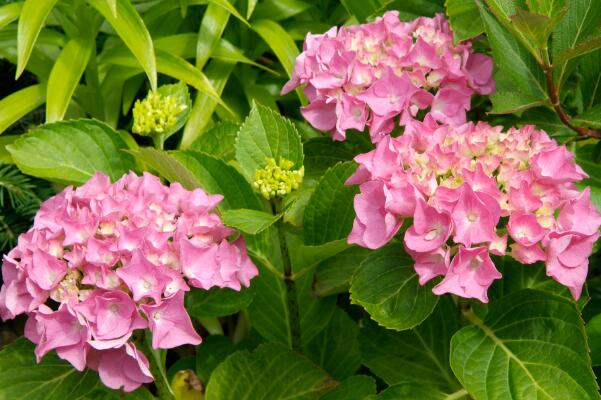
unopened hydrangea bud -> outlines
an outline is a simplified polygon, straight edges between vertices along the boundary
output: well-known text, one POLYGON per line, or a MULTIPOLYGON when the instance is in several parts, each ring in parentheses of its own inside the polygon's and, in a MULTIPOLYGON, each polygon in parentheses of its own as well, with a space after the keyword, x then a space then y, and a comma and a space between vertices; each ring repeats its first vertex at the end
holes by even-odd
POLYGON ((255 179, 253 185, 267 199, 284 196, 299 188, 304 175, 304 166, 297 170, 293 170, 294 163, 288 159, 281 158, 278 164, 274 158, 267 158, 267 164, 264 168, 260 169, 255 172, 255 179))
POLYGON ((142 135, 147 135, 162 134, 168 131, 176 125, 178 115, 187 109, 187 105, 179 102, 176 96, 170 95, 164 96, 157 92, 150 92, 144 100, 137 100, 133 109, 134 122, 132 132, 142 135))

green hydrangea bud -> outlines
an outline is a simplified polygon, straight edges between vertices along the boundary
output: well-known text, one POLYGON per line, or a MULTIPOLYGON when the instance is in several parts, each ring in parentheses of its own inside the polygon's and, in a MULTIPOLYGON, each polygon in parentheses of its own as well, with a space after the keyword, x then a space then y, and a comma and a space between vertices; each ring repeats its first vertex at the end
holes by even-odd
POLYGON ((133 109, 134 122, 132 132, 142 135, 161 135, 168 131, 176 125, 178 115, 186 109, 187 105, 179 102, 176 96, 170 95, 164 96, 156 92, 150 92, 143 101, 137 100, 133 109))
POLYGON ((267 158, 267 164, 264 168, 260 169, 255 172, 255 179, 253 185, 267 199, 284 196, 299 188, 304 175, 304 166, 297 170, 292 170, 294 163, 286 159, 281 158, 278 164, 274 158, 267 158))

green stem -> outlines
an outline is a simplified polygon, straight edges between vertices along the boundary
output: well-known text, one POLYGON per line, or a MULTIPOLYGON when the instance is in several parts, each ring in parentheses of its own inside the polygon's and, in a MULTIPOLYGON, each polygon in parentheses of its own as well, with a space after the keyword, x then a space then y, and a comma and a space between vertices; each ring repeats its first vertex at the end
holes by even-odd
POLYGON ((453 400, 460 399, 468 395, 468 394, 467 390, 463 389, 461 389, 457 391, 448 395, 445 399, 446 400, 453 400))
POLYGON ((223 328, 220 322, 217 317, 208 317, 205 316, 197 318, 203 327, 212 335, 224 335, 223 328))
POLYGON ((154 383, 157 389, 157 395, 160 400, 174 400, 174 394, 168 381, 166 373, 165 362, 165 350, 153 349, 148 336, 146 340, 147 344, 147 349, 146 353, 148 357, 150 370, 154 378, 154 383))
POLYGON ((154 135, 152 136, 155 148, 162 150, 164 149, 164 142, 165 138, 163 134, 159 135, 154 135))
MULTIPOLYGON (((284 268, 284 277, 283 277, 286 288, 286 294, 287 306, 289 313, 289 327, 291 338, 290 344, 292 349, 299 352, 301 347, 300 332, 300 321, 298 301, 295 282, 292 277, 292 268, 285 233, 285 223, 283 219, 279 219, 276 224, 278 232, 280 247, 284 268)), ((281 200, 277 199, 274 199, 274 206, 276 214, 281 212, 281 200)))

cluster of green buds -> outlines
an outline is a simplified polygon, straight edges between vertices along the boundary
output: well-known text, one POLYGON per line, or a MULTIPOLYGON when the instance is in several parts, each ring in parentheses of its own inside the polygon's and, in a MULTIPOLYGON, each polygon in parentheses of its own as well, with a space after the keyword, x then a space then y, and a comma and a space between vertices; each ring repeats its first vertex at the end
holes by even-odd
POLYGON ((161 135, 168 131, 176 125, 178 115, 187 109, 187 105, 178 101, 177 97, 173 95, 168 95, 164 96, 157 92, 150 92, 143 101, 137 100, 134 106, 133 111, 134 123, 132 128, 133 132, 141 135, 161 135))
POLYGON ((294 162, 281 158, 277 164, 275 158, 267 158, 267 164, 264 168, 260 169, 255 172, 255 179, 253 185, 267 199, 271 199, 277 197, 283 197, 294 190, 298 189, 302 181, 304 174, 304 166, 297 170, 293 170, 294 162))

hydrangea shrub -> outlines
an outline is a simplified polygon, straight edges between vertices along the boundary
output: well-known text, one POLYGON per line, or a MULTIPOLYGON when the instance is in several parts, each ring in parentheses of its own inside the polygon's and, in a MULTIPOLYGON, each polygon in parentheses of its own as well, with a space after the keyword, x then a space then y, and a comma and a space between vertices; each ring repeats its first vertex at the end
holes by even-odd
MULTIPOLYGON (((597 84, 599 41, 595 35, 601 18, 594 3, 467 1, 447 0, 446 16, 438 2, 421 1, 417 16, 414 2, 356 1, 282 4, 266 1, 139 5, 91 0, 76 15, 92 28, 104 18, 120 36, 127 31, 141 43, 155 38, 152 52, 134 40, 97 42, 100 64, 90 63, 73 96, 88 115, 100 118, 50 122, 7 140, 7 156, 23 173, 52 181, 57 194, 40 203, 32 224, 1 259, 0 317, 11 331, 24 336, 0 348, 0 398, 213 400, 298 398, 320 400, 450 399, 598 399, 597 369, 601 364, 601 319, 599 312, 600 152, 597 84), (97 85, 104 99, 121 98, 115 105, 88 96, 97 85), (142 69, 150 78, 149 88, 142 88, 142 69), (157 86, 155 67, 168 84, 157 86), (300 53, 294 44, 305 40, 300 53)), ((63 62, 76 48, 87 54, 85 38, 70 38, 59 57, 63 62)), ((30 13, 31 0, 1 11, 30 13)), ((49 23, 71 21, 62 5, 49 23)), ((42 30, 44 44, 59 42, 57 34, 42 30)), ((58 88, 53 66, 48 91, 58 88)), ((40 53, 32 58, 37 71, 40 53)))

